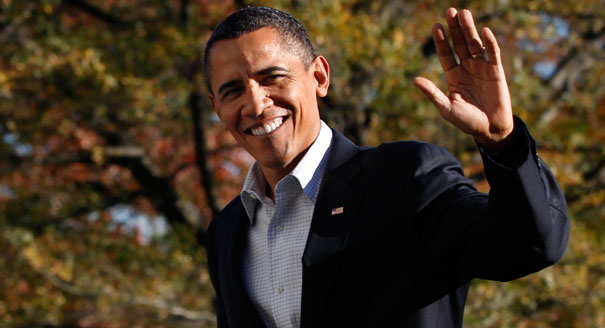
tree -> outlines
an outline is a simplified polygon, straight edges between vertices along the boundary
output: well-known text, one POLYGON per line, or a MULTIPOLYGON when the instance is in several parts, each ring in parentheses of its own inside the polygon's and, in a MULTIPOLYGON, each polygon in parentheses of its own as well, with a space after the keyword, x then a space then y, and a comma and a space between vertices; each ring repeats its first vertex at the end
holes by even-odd
MULTIPOLYGON (((1 235, 0 240, 5 259, 0 271, 0 279, 8 286, 19 286, 1 291, 0 321, 9 325, 64 325, 83 326, 128 323, 131 319, 142 325, 162 319, 166 325, 182 325, 181 321, 212 323, 212 292, 205 269, 204 249, 196 246, 196 238, 203 247, 205 227, 218 209, 211 166, 225 158, 234 163, 248 163, 249 159, 237 148, 229 146, 222 131, 210 122, 209 106, 200 95, 203 88, 198 71, 200 51, 215 19, 233 8, 229 5, 152 1, 144 4, 70 0, 5 2, 2 9, 2 30, 0 130, 2 137, 0 212, 1 235), (209 151, 205 148, 211 140, 221 145, 209 151)), ((226 186, 237 173, 217 166, 216 180, 226 186)))
MULTIPOLYGON (((216 212, 238 193, 251 159, 220 126, 206 97, 199 66, 202 49, 213 27, 229 12, 252 2, 189 1, 7 0, 0 5, 0 247, 0 281, 5 288, 0 293, 0 325, 13 326, 213 326, 213 294, 205 267, 204 230, 216 212)), ((322 118, 361 144, 370 145, 401 139, 417 139, 443 145, 457 157, 482 191, 488 190, 473 141, 442 120, 437 111, 410 82, 417 74, 439 80, 442 73, 430 37, 431 25, 442 18, 447 6, 469 7, 480 25, 492 27, 501 45, 516 114, 525 120, 539 143, 539 152, 558 177, 569 203, 572 228, 571 246, 560 264, 512 283, 476 282, 470 292, 465 320, 469 326, 583 327, 604 325, 605 221, 605 153, 604 26, 605 11, 599 0, 553 2, 549 1, 467 2, 330 0, 270 0, 254 2, 284 9, 304 22, 318 51, 330 60, 333 78, 329 96, 321 102, 322 118)))

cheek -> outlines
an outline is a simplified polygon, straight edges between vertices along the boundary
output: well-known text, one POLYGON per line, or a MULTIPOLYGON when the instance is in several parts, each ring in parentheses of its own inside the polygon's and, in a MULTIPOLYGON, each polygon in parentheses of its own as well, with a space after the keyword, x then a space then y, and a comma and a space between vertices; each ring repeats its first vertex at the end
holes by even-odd
POLYGON ((275 86, 271 92, 277 96, 284 99, 291 103, 296 103, 303 102, 309 95, 306 84, 301 81, 293 79, 289 79, 275 86))
POLYGON ((237 128, 238 122, 239 120, 239 116, 237 111, 230 108, 226 108, 221 111, 221 113, 220 118, 224 126, 230 130, 237 128))

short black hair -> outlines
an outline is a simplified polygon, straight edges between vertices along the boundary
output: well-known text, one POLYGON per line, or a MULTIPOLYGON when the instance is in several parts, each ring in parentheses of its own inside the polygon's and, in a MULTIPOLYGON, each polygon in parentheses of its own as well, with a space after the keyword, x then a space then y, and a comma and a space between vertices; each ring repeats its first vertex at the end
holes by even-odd
POLYGON ((306 31, 302 24, 299 21, 289 14, 273 8, 257 6, 250 6, 233 13, 223 20, 213 32, 206 44, 203 61, 203 73, 209 92, 213 92, 210 85, 210 70, 209 55, 210 51, 216 42, 236 38, 264 27, 269 27, 277 30, 282 40, 293 54, 299 56, 305 68, 309 68, 316 54, 306 31))

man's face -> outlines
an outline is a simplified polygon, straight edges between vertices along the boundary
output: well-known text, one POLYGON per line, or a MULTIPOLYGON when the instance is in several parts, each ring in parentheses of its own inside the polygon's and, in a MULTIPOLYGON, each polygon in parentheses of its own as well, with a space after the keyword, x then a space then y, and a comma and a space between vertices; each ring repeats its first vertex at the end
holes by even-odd
POLYGON ((293 54, 281 40, 278 32, 272 28, 262 28, 237 38, 216 42, 210 52, 210 70, 212 94, 210 97, 216 112, 225 126, 239 143, 257 160, 263 169, 291 170, 318 135, 320 127, 320 120, 316 96, 326 96, 329 83, 329 68, 325 58, 318 56, 307 70, 299 57, 293 54))

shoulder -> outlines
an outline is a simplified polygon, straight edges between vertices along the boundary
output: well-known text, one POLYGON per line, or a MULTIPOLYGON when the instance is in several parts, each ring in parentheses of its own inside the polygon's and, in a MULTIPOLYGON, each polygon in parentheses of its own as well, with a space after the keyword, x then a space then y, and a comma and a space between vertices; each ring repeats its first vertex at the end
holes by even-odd
POLYGON ((227 205, 218 214, 211 222, 208 228, 208 234, 212 235, 224 230, 225 228, 232 227, 237 219, 245 212, 240 196, 238 195, 227 205))
POLYGON ((444 163, 450 163, 457 164, 456 159, 444 148, 440 146, 420 141, 398 141, 394 142, 384 143, 376 147, 360 147, 360 158, 363 166, 372 166, 379 165, 385 167, 389 167, 393 166, 397 168, 406 167, 413 170, 420 167, 440 165, 444 163))

